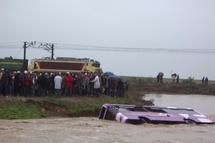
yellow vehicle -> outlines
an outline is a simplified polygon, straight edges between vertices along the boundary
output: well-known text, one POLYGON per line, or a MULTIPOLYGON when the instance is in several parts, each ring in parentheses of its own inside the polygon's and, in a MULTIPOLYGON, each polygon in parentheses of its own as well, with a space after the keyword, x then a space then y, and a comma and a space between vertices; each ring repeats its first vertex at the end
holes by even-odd
POLYGON ((102 71, 102 69, 100 67, 100 63, 97 61, 91 59, 85 58, 80 59, 76 58, 70 58, 60 57, 53 60, 49 59, 34 59, 32 60, 30 65, 29 66, 29 70, 33 72, 73 72, 71 73, 78 72, 84 72, 101 73, 102 71))

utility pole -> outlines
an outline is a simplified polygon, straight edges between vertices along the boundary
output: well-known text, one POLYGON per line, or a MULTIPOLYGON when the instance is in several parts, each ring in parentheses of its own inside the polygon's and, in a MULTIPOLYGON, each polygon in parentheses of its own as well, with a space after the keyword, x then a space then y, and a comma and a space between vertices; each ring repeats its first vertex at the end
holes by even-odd
POLYGON ((54 58, 54 44, 52 44, 51 47, 51 60, 55 59, 54 58))
POLYGON ((24 47, 23 45, 24 51, 23 64, 23 70, 27 70, 26 61, 26 54, 27 42, 24 42, 24 47))

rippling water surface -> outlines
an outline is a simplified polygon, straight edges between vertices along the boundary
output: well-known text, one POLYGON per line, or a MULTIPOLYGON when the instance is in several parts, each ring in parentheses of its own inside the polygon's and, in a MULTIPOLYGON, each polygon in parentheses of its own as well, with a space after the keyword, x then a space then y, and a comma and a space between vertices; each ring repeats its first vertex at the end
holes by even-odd
POLYGON ((176 95, 158 94, 148 94, 143 97, 143 98, 147 100, 153 100, 155 105, 158 106, 164 106, 179 107, 192 108, 202 113, 210 115, 214 115, 215 113, 215 96, 203 95, 176 95))

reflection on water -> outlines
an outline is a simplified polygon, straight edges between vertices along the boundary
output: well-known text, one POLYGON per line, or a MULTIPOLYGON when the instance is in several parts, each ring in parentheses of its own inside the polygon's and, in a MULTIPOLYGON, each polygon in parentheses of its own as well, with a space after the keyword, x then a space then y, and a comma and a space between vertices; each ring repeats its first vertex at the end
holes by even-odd
POLYGON ((146 94, 143 98, 147 100, 152 100, 156 106, 168 106, 175 107, 188 108, 192 108, 204 114, 215 114, 215 96, 201 95, 176 95, 158 94, 146 94))

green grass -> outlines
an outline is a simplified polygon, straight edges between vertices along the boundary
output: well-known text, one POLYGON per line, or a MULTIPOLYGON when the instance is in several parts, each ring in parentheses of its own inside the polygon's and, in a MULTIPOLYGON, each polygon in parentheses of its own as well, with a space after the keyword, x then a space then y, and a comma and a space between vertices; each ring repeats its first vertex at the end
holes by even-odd
MULTIPOLYGON (((115 97, 110 97, 103 95, 99 97, 74 96, 72 97, 56 97, 51 96, 47 97, 36 97, 30 98, 20 97, 14 97, 2 98, 2 100, 0 103, 0 119, 29 119, 46 117, 61 116, 65 117, 68 116, 98 116, 99 111, 101 107, 104 103, 108 103, 115 104, 113 103, 122 104, 139 104, 143 103, 139 98, 135 91, 132 87, 126 94, 124 97, 117 98, 115 97)), ((137 78, 134 82, 136 82, 137 78)))
POLYGON ((6 97, 1 97, 0 106, 0 119, 31 119, 47 117, 69 117, 92 116, 98 116, 101 107, 104 103, 117 104, 135 104, 144 103, 140 100, 136 98, 138 97, 132 94, 132 96, 128 96, 128 92, 124 97, 111 97, 103 95, 99 97, 74 96, 72 97, 56 97, 51 96, 47 97, 14 97, 10 96, 6 97))
POLYGON ((68 106, 67 107, 69 111, 69 112, 74 113, 81 113, 85 112, 83 113, 92 112, 98 112, 103 104, 106 103, 119 103, 117 104, 122 103, 131 103, 131 102, 127 97, 117 98, 116 98, 104 96, 103 97, 87 98, 87 97, 74 100, 73 104, 71 104, 68 106))
POLYGON ((0 105, 0 118, 3 119, 31 119, 40 118, 41 116, 41 115, 36 105, 28 105, 20 104, 8 103, 6 104, 0 105))
MULTIPOLYGON (((79 96, 79 97, 61 98, 55 98, 51 97, 47 99, 49 103, 55 104, 55 105, 63 108, 67 110, 68 114, 69 114, 72 116, 76 116, 85 115, 90 116, 91 113, 93 116, 98 113, 101 107, 104 103, 110 103, 114 104, 115 103, 119 104, 132 103, 137 103, 137 101, 130 100, 133 99, 127 96, 118 98, 117 98, 105 96, 97 97, 85 97, 79 96)), ((143 101, 138 100, 138 104, 139 103, 143 101)))

